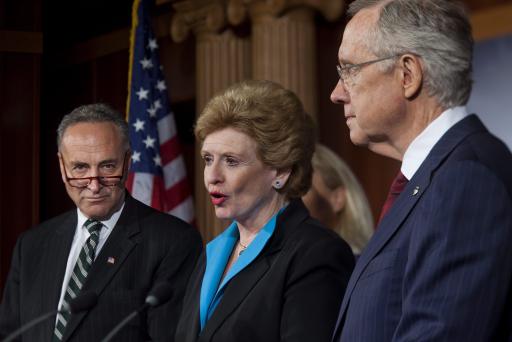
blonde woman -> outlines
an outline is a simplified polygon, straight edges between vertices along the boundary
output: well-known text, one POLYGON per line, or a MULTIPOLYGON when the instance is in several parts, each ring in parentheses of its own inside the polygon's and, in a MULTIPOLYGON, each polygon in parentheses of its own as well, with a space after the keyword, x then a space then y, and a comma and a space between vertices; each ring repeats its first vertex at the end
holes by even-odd
POLYGON ((330 149, 318 143, 312 161, 314 171, 313 175, 312 186, 303 199, 311 215, 338 233, 351 247, 355 255, 359 255, 373 233, 373 220, 366 196, 360 184, 346 163, 330 149))
POLYGON ((315 138, 312 120, 304 111, 302 104, 294 93, 271 81, 247 81, 233 86, 211 100, 206 106, 196 124, 195 133, 201 145, 201 155, 204 161, 204 183, 209 193, 218 218, 232 221, 225 231, 208 244, 193 273, 184 300, 182 315, 177 328, 176 341, 187 342, 291 341, 295 342, 330 341, 345 288, 353 266, 353 256, 349 247, 339 236, 310 217, 300 198, 310 187, 313 168, 311 164, 315 138))

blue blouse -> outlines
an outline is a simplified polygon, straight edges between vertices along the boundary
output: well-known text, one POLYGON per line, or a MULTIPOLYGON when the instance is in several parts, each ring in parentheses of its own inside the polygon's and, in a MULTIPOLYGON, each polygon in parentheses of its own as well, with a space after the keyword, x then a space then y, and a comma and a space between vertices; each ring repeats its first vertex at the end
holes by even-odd
POLYGON ((276 224, 277 216, 285 209, 283 208, 267 222, 256 236, 250 245, 242 253, 229 270, 223 280, 222 277, 227 264, 239 238, 239 232, 235 221, 221 234, 206 245, 206 267, 202 283, 200 297, 200 318, 201 330, 203 329, 223 297, 224 291, 229 281, 237 274, 251 263, 260 253, 274 232, 276 224))

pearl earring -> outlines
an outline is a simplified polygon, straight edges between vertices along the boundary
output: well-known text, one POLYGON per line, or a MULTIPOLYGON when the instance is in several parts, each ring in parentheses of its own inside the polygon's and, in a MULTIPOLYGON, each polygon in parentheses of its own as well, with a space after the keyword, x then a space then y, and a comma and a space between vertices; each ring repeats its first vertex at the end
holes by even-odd
POLYGON ((277 189, 281 189, 282 185, 280 181, 278 180, 277 179, 274 183, 274 188, 277 189))

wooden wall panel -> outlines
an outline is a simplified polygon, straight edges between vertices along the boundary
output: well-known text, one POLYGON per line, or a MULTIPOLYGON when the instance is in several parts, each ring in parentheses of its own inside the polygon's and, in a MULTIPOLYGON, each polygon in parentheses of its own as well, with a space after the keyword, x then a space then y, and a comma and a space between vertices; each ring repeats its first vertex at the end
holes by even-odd
POLYGON ((39 217, 39 129, 38 125, 39 117, 39 83, 40 57, 28 54, 12 53, 0 53, 0 288, 2 287, 9 267, 13 247, 19 234, 37 222, 39 217))
POLYGON ((512 1, 508 1, 508 4, 504 4, 500 6, 492 7, 478 11, 471 16, 471 22, 473 29, 473 35, 477 41, 480 40, 488 39, 512 33, 512 1))
POLYGON ((39 141, 40 79, 42 38, 41 33, 41 0, 20 0, 16 1, 0 0, 0 196, 0 290, 2 289, 10 264, 12 252, 17 236, 39 220, 39 141))

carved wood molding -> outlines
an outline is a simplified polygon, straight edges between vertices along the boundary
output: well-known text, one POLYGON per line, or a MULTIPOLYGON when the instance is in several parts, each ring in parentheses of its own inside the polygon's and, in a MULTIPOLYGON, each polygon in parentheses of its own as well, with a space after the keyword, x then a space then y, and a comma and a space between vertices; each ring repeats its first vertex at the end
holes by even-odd
POLYGON ((180 42, 187 38, 188 34, 192 31, 196 34, 207 33, 216 33, 222 30, 225 26, 230 25, 237 26, 249 18, 256 21, 262 17, 279 17, 291 10, 303 7, 314 9, 319 12, 329 21, 333 21, 339 18, 344 10, 345 0, 184 0, 175 3, 174 6, 176 13, 171 22, 171 35, 174 41, 180 42))
MULTIPOLYGON (((245 5, 246 10, 250 15, 252 19, 262 16, 271 16, 275 17, 280 16, 291 10, 303 7, 310 8, 319 12, 329 21, 333 21, 339 18, 343 12, 345 1, 343 0, 250 0, 246 1, 240 0, 230 0, 229 3, 236 3, 239 7, 241 2, 245 5)), ((228 15, 228 20, 232 19, 228 15)))
POLYGON ((174 6, 177 12, 174 16, 171 22, 171 36, 174 41, 180 42, 186 39, 191 30, 196 34, 218 32, 226 25, 225 12, 225 0, 187 0, 176 3, 174 6))

